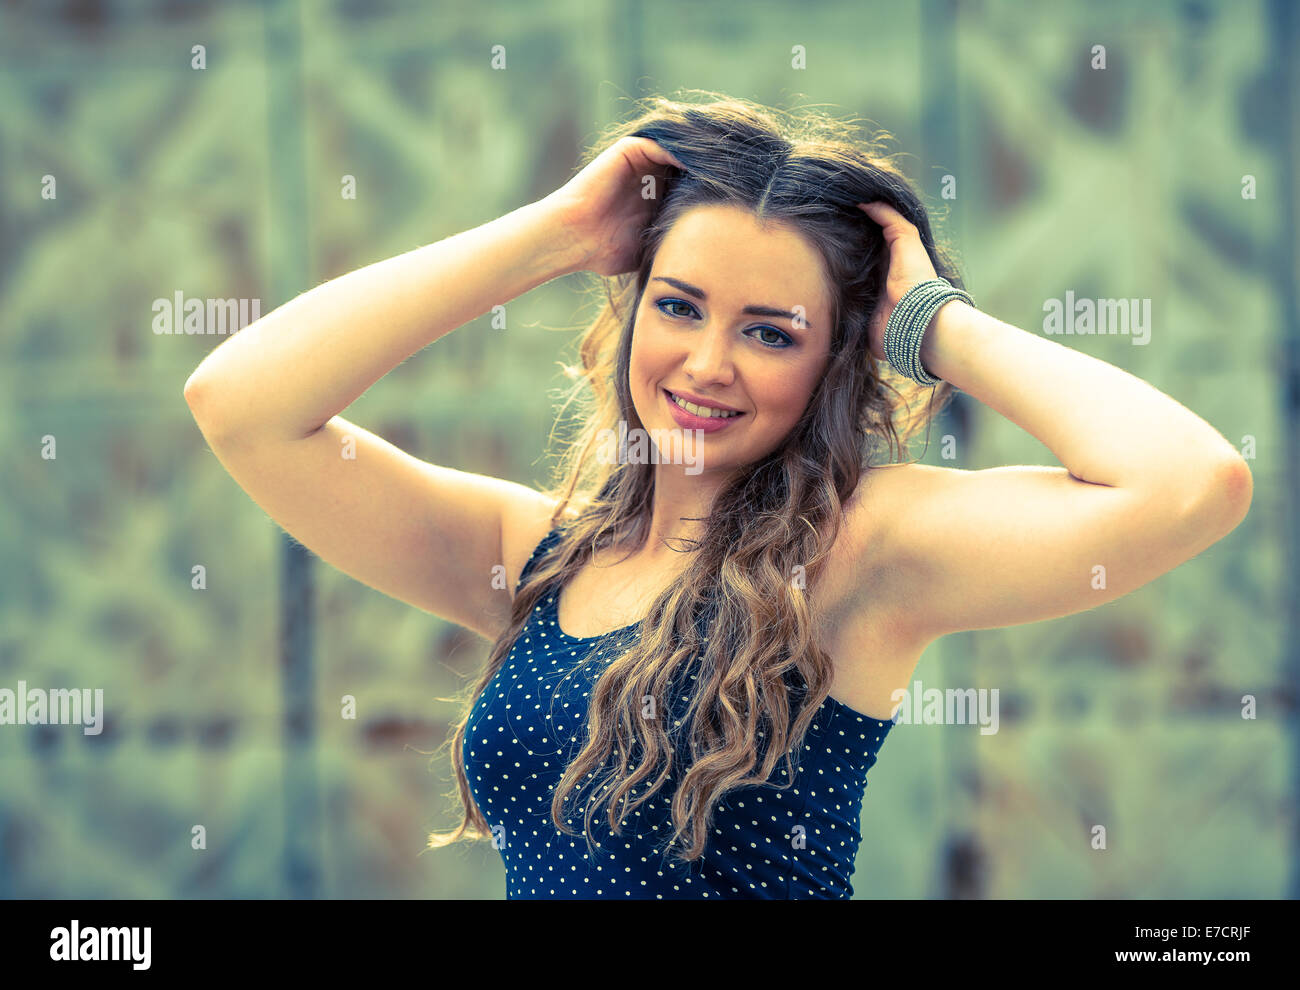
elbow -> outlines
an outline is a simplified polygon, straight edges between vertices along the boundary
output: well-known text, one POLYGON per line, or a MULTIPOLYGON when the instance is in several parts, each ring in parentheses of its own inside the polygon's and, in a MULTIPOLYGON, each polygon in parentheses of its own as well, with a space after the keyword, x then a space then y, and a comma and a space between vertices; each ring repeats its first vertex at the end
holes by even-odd
POLYGON ((193 414, 197 415, 197 409, 200 402, 200 396, 202 389, 199 383, 198 371, 197 370, 189 376, 183 388, 183 398, 193 414))
POLYGON ((183 397, 200 432, 210 440, 214 432, 211 392, 210 383, 204 382, 197 371, 186 381, 183 390, 183 397))
POLYGON ((1200 497, 1194 502, 1193 513, 1202 534, 1216 541, 1228 535, 1244 520, 1249 511, 1253 497, 1253 475, 1246 460, 1234 451, 1214 464, 1204 477, 1208 484, 1200 497))
POLYGON ((1245 459, 1235 453, 1216 471, 1216 487, 1221 501, 1220 518, 1227 527, 1224 535, 1236 528, 1245 518, 1249 511, 1253 498, 1253 475, 1245 459))

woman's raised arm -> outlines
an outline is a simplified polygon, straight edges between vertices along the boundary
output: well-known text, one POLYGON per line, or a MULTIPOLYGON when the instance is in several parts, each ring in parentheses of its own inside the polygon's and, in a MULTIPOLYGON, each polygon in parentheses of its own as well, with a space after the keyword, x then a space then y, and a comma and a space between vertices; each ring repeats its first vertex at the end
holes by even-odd
MULTIPOLYGON (((1123 596, 1190 559, 1232 531, 1247 514, 1254 488, 1249 466, 1218 430, 1168 395, 1118 367, 1003 322, 957 299, 940 307, 923 338, 920 355, 923 367, 1012 421, 1048 446, 1063 466, 1009 466, 973 471, 917 465, 888 476, 868 515, 861 509, 850 515, 850 529, 872 526, 873 550, 892 565, 889 585, 899 622, 912 626, 914 643, 923 643, 955 631, 1011 626, 1078 613, 1123 596)), ((879 223, 890 246, 889 291, 870 327, 875 354, 890 312, 910 283, 936 277, 914 226, 885 203, 865 210, 879 223)))
POLYGON ((514 586, 528 552, 554 507, 551 499, 521 484, 427 464, 337 414, 381 377, 414 352, 482 313, 574 267, 577 258, 567 227, 557 224, 551 202, 542 201, 440 242, 358 270, 310 290, 230 338, 205 359, 186 384, 185 397, 215 456, 240 487, 293 538, 346 574, 380 591, 493 639, 508 625, 514 586))
POLYGON ((239 331, 213 350, 191 375, 183 390, 187 402, 207 436, 254 432, 294 440, 315 432, 405 359, 465 323, 555 277, 577 270, 581 259, 549 196, 483 225, 322 283, 239 331))

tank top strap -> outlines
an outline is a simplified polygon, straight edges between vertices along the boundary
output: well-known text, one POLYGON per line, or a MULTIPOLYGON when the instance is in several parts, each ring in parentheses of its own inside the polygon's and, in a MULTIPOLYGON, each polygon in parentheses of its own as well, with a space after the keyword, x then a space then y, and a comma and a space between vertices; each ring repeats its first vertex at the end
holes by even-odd
POLYGON ((516 588, 516 593, 542 557, 559 541, 563 528, 557 526, 549 531, 542 539, 536 547, 521 572, 520 578, 516 588))

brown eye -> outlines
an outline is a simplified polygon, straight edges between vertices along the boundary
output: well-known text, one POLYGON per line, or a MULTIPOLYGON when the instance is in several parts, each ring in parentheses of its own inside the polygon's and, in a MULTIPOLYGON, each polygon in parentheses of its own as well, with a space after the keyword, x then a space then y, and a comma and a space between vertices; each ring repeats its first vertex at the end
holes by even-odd
POLYGON ((759 327, 754 329, 760 333, 770 333, 775 335, 777 339, 770 341, 760 341, 767 343, 771 346, 784 342, 788 343, 790 338, 771 327, 759 327))
MULTIPOLYGON (((682 300, 674 299, 661 299, 656 304, 661 311, 664 311, 664 306, 684 306, 693 311, 694 307, 690 304, 682 300)), ((665 315, 676 316, 688 316, 689 313, 680 314, 678 313, 668 313, 665 315)))
POLYGON ((785 349, 793 345, 793 342, 789 336, 778 330, 769 326, 762 326, 751 329, 759 333, 771 333, 777 335, 777 340, 773 342, 768 342, 760 339, 759 342, 772 349, 785 349))

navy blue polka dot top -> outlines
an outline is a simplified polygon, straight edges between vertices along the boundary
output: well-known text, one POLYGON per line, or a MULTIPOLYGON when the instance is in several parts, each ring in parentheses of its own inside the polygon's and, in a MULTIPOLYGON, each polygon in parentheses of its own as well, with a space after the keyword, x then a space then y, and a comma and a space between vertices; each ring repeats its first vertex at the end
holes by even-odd
MULTIPOLYGON (((765 785, 732 789, 713 809, 709 838, 701 858, 689 864, 663 854, 672 830, 669 806, 673 786, 680 778, 680 757, 659 792, 624 819, 616 836, 609 827, 608 804, 601 804, 592 819, 591 853, 584 835, 582 812, 591 789, 571 791, 567 825, 578 834, 564 834, 551 822, 551 798, 564 770, 586 742, 585 725, 589 695, 608 661, 582 664, 589 655, 639 627, 640 622, 598 637, 579 638, 565 634, 558 625, 558 590, 541 597, 499 670, 472 707, 463 742, 463 761, 473 799, 490 826, 506 868, 507 899, 807 899, 847 899, 854 893, 850 882, 860 841, 859 825, 867 775, 893 722, 872 718, 828 697, 809 727, 791 786, 778 789, 787 776, 782 759, 765 785)), ((560 529, 553 529, 539 544, 521 573, 520 586, 541 556, 558 541, 560 529)), ((631 793, 634 798, 651 785, 645 780, 631 793)))

